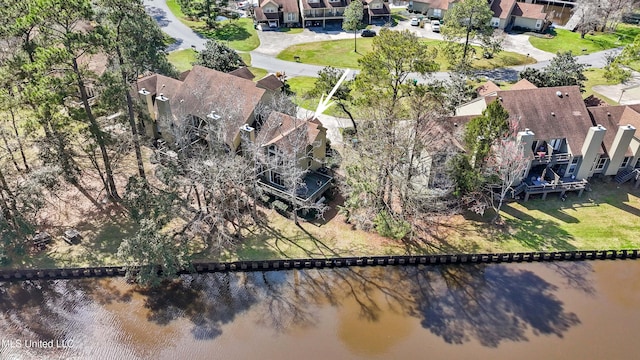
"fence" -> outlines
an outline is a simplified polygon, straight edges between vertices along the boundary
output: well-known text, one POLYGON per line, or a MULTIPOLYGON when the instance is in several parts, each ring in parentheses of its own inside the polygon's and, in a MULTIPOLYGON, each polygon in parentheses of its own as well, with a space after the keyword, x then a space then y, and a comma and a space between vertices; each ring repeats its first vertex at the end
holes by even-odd
MULTIPOLYGON (((559 261, 608 260, 638 259, 640 250, 602 250, 580 251, 534 252, 476 254, 457 254, 410 256, 390 256, 350 257, 319 259, 300 259, 226 262, 197 262, 192 264, 193 270, 197 273, 251 271, 272 271, 296 269, 309 269, 336 268, 360 266, 405 266, 428 265, 498 263, 542 262, 559 261)), ((69 268, 57 269, 8 269, 0 270, 0 281, 15 281, 45 279, 68 279, 122 276, 126 275, 126 268, 119 266, 105 267, 69 268)), ((188 270, 181 273, 189 273, 188 270)))

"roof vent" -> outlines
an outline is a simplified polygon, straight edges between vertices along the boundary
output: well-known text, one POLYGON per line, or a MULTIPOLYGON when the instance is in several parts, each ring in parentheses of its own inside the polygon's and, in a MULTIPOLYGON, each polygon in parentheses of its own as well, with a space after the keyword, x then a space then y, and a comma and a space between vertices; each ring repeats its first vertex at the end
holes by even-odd
POLYGON ((457 127, 458 126, 457 122, 454 122, 454 127, 457 127))
POLYGON ((498 99, 501 101, 503 101, 503 98, 500 96, 498 99))
POLYGON ((564 94, 566 95, 564 96, 567 96, 568 98, 569 94, 568 92, 564 94))
POLYGON ((555 112, 551 112, 551 116, 555 116, 555 112))
POLYGON ((611 116, 611 113, 609 112, 607 112, 607 116, 611 116))
POLYGON ((562 98, 562 92, 561 91, 557 91, 556 94, 558 97, 562 98))

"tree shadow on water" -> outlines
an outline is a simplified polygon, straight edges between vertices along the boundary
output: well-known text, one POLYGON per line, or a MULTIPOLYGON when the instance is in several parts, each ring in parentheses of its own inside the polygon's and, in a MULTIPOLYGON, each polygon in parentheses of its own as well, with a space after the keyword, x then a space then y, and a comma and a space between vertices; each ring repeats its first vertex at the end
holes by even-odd
POLYGON ((232 322, 238 313, 244 312, 252 306, 257 300, 252 288, 239 284, 240 277, 230 273, 217 273, 204 275, 184 276, 177 280, 158 288, 144 289, 138 290, 146 297, 144 305, 149 311, 148 320, 161 325, 166 325, 179 318, 187 318, 193 325, 191 332, 196 339, 202 340, 215 338, 222 334, 222 325, 232 322))
POLYGON ((414 315, 420 317, 422 326, 448 343, 453 344, 462 344, 476 339, 482 346, 495 348, 505 341, 528 341, 528 330, 535 335, 553 335, 560 337, 572 327, 581 323, 577 315, 566 311, 562 302, 554 294, 560 289, 531 271, 504 266, 494 265, 488 266, 484 265, 466 266, 448 266, 426 271, 412 271, 411 277, 415 292, 417 305, 414 315))

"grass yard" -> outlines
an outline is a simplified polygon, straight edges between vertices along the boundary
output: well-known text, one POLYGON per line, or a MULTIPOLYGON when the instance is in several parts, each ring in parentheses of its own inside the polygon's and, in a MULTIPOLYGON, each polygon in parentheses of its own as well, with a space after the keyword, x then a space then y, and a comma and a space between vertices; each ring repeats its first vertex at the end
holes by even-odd
POLYGON ((584 74, 587 78, 587 81, 585 83, 585 92, 582 94, 584 99, 591 95, 594 95, 599 98, 611 105, 616 105, 618 104, 614 99, 610 99, 600 94, 593 91, 593 87, 599 85, 613 85, 617 82, 608 80, 604 76, 605 70, 596 68, 589 68, 585 70, 584 74))
POLYGON ((302 28, 294 28, 282 27, 278 29, 278 32, 280 32, 288 34, 298 34, 303 32, 305 30, 302 28))
POLYGON ((560 51, 571 51, 575 55, 585 54, 624 46, 632 42, 636 35, 640 34, 640 26, 624 24, 619 24, 615 33, 596 33, 592 35, 587 34, 582 40, 579 33, 560 29, 555 29, 555 37, 550 39, 530 36, 529 41, 533 46, 541 50, 553 53, 560 51))
POLYGON ((353 230, 339 215, 326 224, 301 223, 301 228, 272 210, 267 213, 270 229, 267 234, 251 236, 233 252, 225 255, 225 260, 240 259, 247 260, 333 256, 359 256, 446 253, 546 251, 608 249, 629 249, 640 248, 640 237, 636 236, 640 229, 640 190, 633 189, 631 184, 620 185, 595 180, 592 184, 592 192, 586 192, 580 197, 573 193, 563 202, 551 194, 545 201, 538 198, 523 202, 508 203, 503 208, 504 225, 499 228, 486 222, 493 216, 489 214, 482 219, 477 216, 455 216, 429 226, 430 235, 404 242, 396 241, 383 238, 374 233, 353 230))
POLYGON ((392 7, 391 12, 392 19, 396 22, 409 20, 409 15, 410 15, 405 8, 393 8, 392 7))
POLYGON ((168 61, 172 64, 181 72, 189 70, 192 68, 192 63, 196 61, 196 52, 192 49, 186 49, 170 52, 167 57, 168 61))
POLYGON ((216 29, 207 29, 204 24, 193 29, 198 33, 210 39, 214 39, 225 42, 230 47, 239 51, 251 51, 257 48, 260 44, 260 42, 256 31, 253 25, 253 20, 248 18, 240 18, 242 19, 231 20, 227 20, 219 22, 220 26, 216 29))
POLYGON ((209 39, 213 39, 225 42, 230 47, 236 50, 243 51, 251 51, 258 47, 260 43, 257 33, 253 25, 253 20, 248 18, 244 18, 233 20, 225 20, 217 23, 219 26, 215 29, 209 29, 204 21, 191 19, 186 16, 181 10, 179 5, 176 0, 166 0, 167 4, 171 12, 183 23, 192 29, 196 32, 209 39))
MULTIPOLYGON (((234 249, 219 256, 201 248, 194 258, 200 260, 250 260, 319 257, 457 253, 515 252, 607 249, 640 249, 640 192, 629 184, 619 185, 613 182, 594 180, 592 190, 579 197, 572 192, 564 203, 552 194, 545 200, 533 198, 526 202, 511 202, 502 207, 503 226, 488 225, 491 213, 482 218, 474 215, 446 217, 432 220, 426 228, 428 232, 407 241, 396 241, 384 238, 373 232, 354 230, 336 210, 335 202, 326 217, 330 221, 322 223, 303 222, 298 226, 274 210, 263 209, 267 220, 267 225, 250 234, 234 249)), ((47 251, 25 254, 14 259, 9 268, 26 268, 69 267, 95 265, 118 265, 115 255, 122 240, 135 234, 137 225, 122 215, 96 222, 79 223, 76 227, 83 235, 81 244, 67 245, 57 232, 53 232, 54 242, 47 251)))
POLYGON ((297 226, 289 219, 272 210, 267 210, 266 214, 269 221, 269 226, 266 232, 250 236, 232 252, 228 252, 223 256, 223 260, 249 260, 316 257, 317 258, 337 256, 359 256, 373 253, 382 255, 403 254, 405 251, 402 245, 381 237, 375 234, 357 230, 352 230, 350 225, 340 220, 319 226, 315 224, 301 222, 301 227, 297 226))
MULTIPOLYGON (((185 50, 180 50, 169 53, 168 58, 169 62, 171 63, 181 72, 192 69, 192 64, 196 59, 196 52, 191 49, 183 49, 185 50)), ((251 67, 251 57, 249 53, 239 53, 241 57, 247 65, 249 69, 255 76, 256 81, 262 78, 267 75, 267 70, 259 68, 251 67)))
MULTIPOLYGON (((300 76, 287 79, 287 84, 289 84, 290 88, 296 95, 294 101, 299 107, 310 110, 316 110, 320 98, 309 99, 305 97, 306 93, 315 87, 316 77, 300 76)), ((348 118, 348 117, 339 107, 334 104, 325 111, 324 114, 337 117, 348 118)))
MULTIPOLYGON (((311 64, 324 66, 329 65, 337 67, 350 68, 359 68, 358 59, 364 55, 372 51, 372 46, 373 38, 357 38, 357 45, 358 53, 353 52, 354 44, 353 39, 335 40, 300 44, 291 46, 286 49, 276 56, 279 60, 294 61, 294 56, 299 56, 301 62, 311 64)), ((474 69, 490 69, 535 63, 535 59, 520 54, 509 52, 501 52, 493 59, 478 59, 473 62, 474 69)), ((440 66, 440 70, 445 70, 449 68, 449 65, 443 54, 439 54, 436 59, 440 66)), ((429 45, 439 49, 443 47, 445 43, 442 41, 426 39, 421 39, 429 45)), ((478 47, 478 54, 483 53, 478 47)))

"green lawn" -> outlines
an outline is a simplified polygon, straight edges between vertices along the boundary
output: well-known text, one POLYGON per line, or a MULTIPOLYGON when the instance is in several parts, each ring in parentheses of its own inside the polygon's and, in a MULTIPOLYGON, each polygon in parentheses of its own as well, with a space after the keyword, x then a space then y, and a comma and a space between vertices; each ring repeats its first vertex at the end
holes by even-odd
MULTIPOLYGON (((359 68, 358 59, 364 55, 372 51, 373 38, 357 38, 357 47, 358 53, 353 52, 354 44, 353 39, 335 40, 300 44, 291 46, 286 49, 276 56, 279 59, 290 61, 294 61, 294 56, 299 56, 301 62, 310 64, 321 65, 329 65, 337 67, 350 68, 359 68)), ((478 59, 473 62, 474 68, 481 69, 491 69, 524 64, 535 63, 535 60, 525 55, 509 52, 501 52, 493 59, 478 59)), ((440 53, 435 60, 440 64, 440 70, 445 70, 450 67, 444 56, 440 53)), ((433 47, 440 49, 446 43, 437 40, 423 39, 422 41, 433 47)), ((480 55, 482 51, 478 49, 480 55)))
POLYGON ((50 231, 54 241, 45 250, 36 252, 29 251, 28 253, 21 255, 14 254, 12 261, 6 268, 45 268, 119 265, 119 261, 116 256, 118 248, 123 239, 133 236, 138 229, 138 225, 126 217, 118 217, 99 224, 80 224, 75 227, 82 235, 82 239, 79 244, 69 245, 63 240, 61 232, 50 231))
POLYGON ((298 34, 303 32, 305 30, 302 28, 293 28, 283 27, 278 29, 278 32, 280 32, 288 34, 298 34))
POLYGON ((585 91, 583 94, 583 98, 586 98, 592 94, 606 102, 611 105, 617 105, 617 103, 614 99, 610 99, 598 93, 594 93, 593 87, 599 85, 612 85, 616 83, 615 81, 611 81, 607 80, 604 76, 605 70, 596 68, 589 68, 585 70, 584 74, 588 79, 585 83, 585 91))
MULTIPOLYGON (((169 53, 168 58, 169 62, 171 63, 181 72, 192 69, 192 64, 196 59, 196 52, 191 49, 183 49, 185 50, 180 50, 169 53)), ((256 81, 262 78, 267 75, 267 71, 264 69, 253 67, 251 67, 251 57, 249 53, 240 53, 240 55, 244 61, 247 65, 249 69, 255 76, 256 81)))
POLYGON ((227 20, 219 22, 217 29, 211 29, 207 28, 206 23, 198 19, 189 19, 181 10, 176 0, 167 0, 167 4, 171 12, 183 23, 191 28, 196 32, 209 39, 214 39, 225 42, 228 46, 236 50, 243 51, 252 51, 260 45, 259 39, 256 31, 253 25, 253 20, 248 18, 244 18, 233 20, 227 20))
POLYGON ((560 51, 571 51, 575 55, 585 54, 620 47, 632 42, 636 35, 640 34, 640 26, 620 24, 615 33, 596 33, 592 35, 587 34, 582 40, 579 33, 560 29, 555 29, 555 37, 550 39, 531 36, 529 38, 530 43, 535 47, 541 50, 553 53, 560 51))
POLYGON ((266 234, 249 236, 233 253, 227 253, 224 259, 244 259, 248 260, 331 256, 368 256, 373 255, 443 253, 550 251, 605 249, 640 249, 640 237, 636 236, 640 228, 640 190, 634 190, 631 184, 621 185, 593 181, 591 192, 586 192, 580 197, 572 192, 564 203, 551 194, 546 200, 531 199, 527 202, 514 202, 506 204, 503 208, 504 225, 498 227, 488 224, 489 214, 483 219, 473 216, 466 218, 459 216, 430 225, 430 233, 406 243, 381 238, 377 234, 354 230, 338 217, 326 224, 316 224, 302 223, 300 228, 274 211, 268 213, 270 231, 266 234))
MULTIPOLYGON (((585 192, 580 198, 572 192, 564 203, 553 193, 545 200, 533 198, 526 202, 512 202, 504 205, 502 214, 505 225, 499 226, 487 224, 492 214, 488 214, 483 218, 471 215, 432 219, 426 231, 406 242, 385 239, 372 232, 355 230, 336 213, 335 204, 326 217, 328 222, 310 223, 302 222, 299 228, 292 221, 271 210, 264 209, 268 225, 255 229, 232 251, 227 252, 222 258, 206 253, 195 254, 197 259, 204 260, 228 260, 243 259, 250 260, 309 257, 389 255, 445 253, 548 251, 606 249, 640 249, 640 220, 640 190, 634 189, 630 183, 621 185, 611 182, 591 181, 592 191, 585 192)), ((78 225, 78 229, 83 235, 83 241, 77 245, 66 245, 58 233, 53 233, 55 241, 47 251, 16 257, 8 267, 15 268, 102 265, 118 265, 114 255, 122 239, 133 236, 138 226, 124 217, 95 224, 78 225)))
POLYGON ((409 20, 409 15, 410 15, 406 10, 405 8, 392 8, 391 11, 392 18, 395 22, 409 20))
MULTIPOLYGON (((307 92, 314 88, 316 79, 315 77, 302 76, 299 76, 288 79, 287 82, 291 88, 289 89, 295 93, 294 103, 300 107, 310 110, 316 110, 319 101, 319 98, 310 99, 305 96, 307 92)), ((348 117, 339 107, 334 104, 323 113, 332 116, 346 118, 348 117)))
POLYGON ((187 17, 182 11, 179 4, 178 4, 177 0, 166 0, 166 3, 170 10, 181 22, 190 27, 193 28, 206 24, 202 21, 197 20, 189 19, 187 17))
POLYGON ((185 49, 181 50, 170 52, 167 57, 168 61, 172 64, 181 72, 192 69, 192 64, 196 59, 196 52, 192 49, 185 49))

